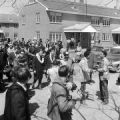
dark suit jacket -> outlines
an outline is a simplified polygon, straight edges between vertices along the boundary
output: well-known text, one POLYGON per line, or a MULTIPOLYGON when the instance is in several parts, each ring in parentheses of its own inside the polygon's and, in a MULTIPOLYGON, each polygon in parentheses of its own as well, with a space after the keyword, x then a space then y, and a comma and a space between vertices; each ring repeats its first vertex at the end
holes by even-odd
POLYGON ((50 54, 49 54, 45 56, 45 70, 47 70, 52 67, 53 63, 50 59, 50 54))
POLYGON ((30 120, 29 107, 28 99, 28 95, 26 91, 24 91, 24 90, 21 86, 16 83, 15 83, 9 88, 8 89, 8 90, 6 94, 5 110, 4 111, 4 120, 30 120))
POLYGON ((40 74, 43 74, 44 68, 44 63, 40 63, 40 62, 36 56, 35 56, 33 60, 33 70, 37 71, 36 72, 36 77, 39 78, 40 74))

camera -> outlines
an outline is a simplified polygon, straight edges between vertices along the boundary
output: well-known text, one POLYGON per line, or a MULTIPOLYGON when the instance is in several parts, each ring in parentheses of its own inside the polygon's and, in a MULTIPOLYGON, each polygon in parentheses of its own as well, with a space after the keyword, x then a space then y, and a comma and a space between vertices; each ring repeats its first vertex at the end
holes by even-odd
POLYGON ((67 82, 66 84, 66 88, 69 90, 73 91, 77 89, 77 85, 75 83, 71 82, 67 82))
POLYGON ((77 89, 77 85, 74 83, 72 83, 72 86, 71 91, 73 91, 77 89))

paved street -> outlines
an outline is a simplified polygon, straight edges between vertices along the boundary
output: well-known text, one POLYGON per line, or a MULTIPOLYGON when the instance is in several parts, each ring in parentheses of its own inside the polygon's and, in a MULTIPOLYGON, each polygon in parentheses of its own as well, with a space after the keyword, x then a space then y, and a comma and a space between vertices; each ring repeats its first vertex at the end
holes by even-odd
MULTIPOLYGON (((119 109, 120 101, 119 102, 120 96, 120 88, 115 84, 118 76, 118 74, 112 74, 110 75, 109 86, 109 96, 110 96, 109 100, 109 104, 107 105, 102 105, 101 101, 99 100, 97 95, 96 94, 98 90, 99 92, 99 86, 98 75, 96 72, 93 76, 93 80, 94 79, 96 83, 91 85, 87 85, 87 91, 88 91, 90 95, 88 100, 86 100, 85 104, 81 105, 79 104, 75 107, 77 108, 73 110, 73 120, 110 120, 110 119, 114 120, 118 120, 120 113, 119 109), (115 99, 115 103, 114 101, 115 99)), ((49 89, 48 87, 44 87, 42 90, 38 90, 38 89, 31 91, 34 93, 35 91, 35 95, 30 99, 30 108, 32 120, 49 120, 47 116, 46 117, 47 107, 47 102, 50 95, 49 89)), ((0 96, 0 115, 2 115, 4 110, 5 97, 5 93, 1 93, 0 96)), ((77 85, 78 87, 79 85, 79 80, 81 76, 78 73, 78 65, 75 65, 75 67, 74 80, 77 85)), ((43 82, 46 82, 45 76, 43 79, 43 82)), ((31 81, 29 82, 32 82, 32 78, 31 81)))

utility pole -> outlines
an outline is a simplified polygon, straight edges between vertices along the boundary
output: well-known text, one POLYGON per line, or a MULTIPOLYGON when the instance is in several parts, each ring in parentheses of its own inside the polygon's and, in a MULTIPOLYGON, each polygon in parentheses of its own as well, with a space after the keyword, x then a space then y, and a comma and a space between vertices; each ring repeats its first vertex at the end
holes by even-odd
POLYGON ((87 0, 85 1, 86 11, 86 17, 87 15, 87 0))
POLYGON ((119 9, 119 0, 116 0, 116 9, 119 9))

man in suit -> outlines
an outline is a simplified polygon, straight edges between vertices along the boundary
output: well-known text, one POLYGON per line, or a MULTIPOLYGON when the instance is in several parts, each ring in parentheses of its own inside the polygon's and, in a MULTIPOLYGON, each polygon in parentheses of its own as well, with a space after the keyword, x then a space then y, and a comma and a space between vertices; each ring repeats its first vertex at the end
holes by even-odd
POLYGON ((28 96, 27 91, 26 84, 31 76, 30 72, 25 68, 20 67, 17 69, 17 73, 15 70, 14 75, 15 79, 16 77, 16 81, 17 82, 13 83, 13 85, 9 87, 6 93, 5 107, 4 114, 4 120, 30 120, 29 107, 28 96))
POLYGON ((50 53, 45 56, 45 74, 48 82, 50 82, 50 79, 48 75, 47 74, 48 69, 50 69, 53 65, 54 60, 55 62, 55 48, 53 46, 50 50, 50 53))
POLYGON ((33 84, 33 88, 35 88, 35 84, 38 79, 38 84, 37 88, 41 89, 41 84, 43 76, 44 70, 44 60, 43 49, 41 48, 39 48, 39 51, 36 55, 33 60, 33 66, 34 76, 35 76, 33 84))
POLYGON ((52 65, 55 60, 55 48, 54 47, 50 49, 50 52, 47 56, 46 54, 45 61, 45 69, 47 70, 52 67, 52 65))

